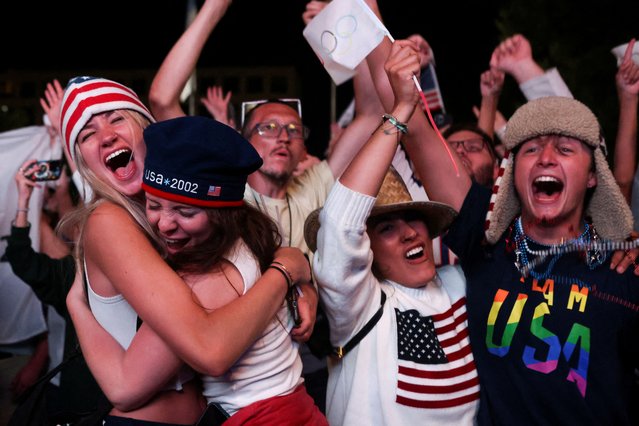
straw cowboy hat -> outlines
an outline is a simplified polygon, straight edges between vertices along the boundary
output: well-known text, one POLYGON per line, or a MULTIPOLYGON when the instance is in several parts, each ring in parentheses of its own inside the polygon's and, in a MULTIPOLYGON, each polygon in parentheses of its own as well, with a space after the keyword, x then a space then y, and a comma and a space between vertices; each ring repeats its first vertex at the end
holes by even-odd
MULTIPOLYGON (((403 181, 395 169, 391 167, 387 173, 381 187, 374 206, 369 216, 369 220, 373 217, 390 213, 402 211, 414 211, 419 213, 427 226, 431 240, 440 235, 452 222, 458 213, 447 204, 429 201, 413 201, 403 181)), ((304 236, 308 247, 314 252, 317 248, 317 232, 320 226, 319 217, 321 208, 313 211, 307 218, 305 222, 304 236)))

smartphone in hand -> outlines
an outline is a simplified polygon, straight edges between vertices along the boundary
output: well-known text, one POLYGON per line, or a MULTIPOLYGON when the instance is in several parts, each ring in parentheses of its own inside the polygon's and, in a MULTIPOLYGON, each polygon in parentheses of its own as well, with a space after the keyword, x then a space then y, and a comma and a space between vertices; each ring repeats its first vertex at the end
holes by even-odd
POLYGON ((61 175, 63 167, 63 160, 41 160, 37 162, 37 169, 27 177, 35 181, 51 181, 59 179, 61 175))
POLYGON ((288 293, 287 291, 286 299, 288 306, 289 311, 293 319, 295 326, 299 326, 301 323, 301 319, 298 308, 298 299, 297 288, 298 287, 294 286, 289 288, 288 293))

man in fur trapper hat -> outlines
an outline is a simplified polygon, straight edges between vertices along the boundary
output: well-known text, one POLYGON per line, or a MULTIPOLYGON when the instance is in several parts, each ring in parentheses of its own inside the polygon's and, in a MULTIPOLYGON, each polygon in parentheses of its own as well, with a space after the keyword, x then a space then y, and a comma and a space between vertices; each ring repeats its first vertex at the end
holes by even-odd
MULTIPOLYGON (((467 305, 470 336, 482 390, 478 422, 484 424, 639 424, 634 370, 639 359, 639 278, 630 270, 620 274, 611 268, 611 251, 632 248, 637 244, 625 241, 632 229, 631 213, 614 180, 600 146, 600 127, 595 115, 583 104, 571 98, 547 97, 529 102, 518 109, 507 124, 505 146, 509 151, 492 192, 472 182, 454 153, 451 158, 430 128, 421 125, 405 143, 432 200, 447 203, 460 212, 444 240, 459 257, 467 279, 467 305)), ((633 262, 633 255, 622 266, 633 262)))

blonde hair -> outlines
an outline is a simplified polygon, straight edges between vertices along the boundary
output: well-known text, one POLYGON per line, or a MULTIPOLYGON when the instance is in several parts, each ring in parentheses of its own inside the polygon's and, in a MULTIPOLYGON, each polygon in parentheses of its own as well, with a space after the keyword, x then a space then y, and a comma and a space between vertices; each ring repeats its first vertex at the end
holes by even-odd
MULTIPOLYGON (((77 230, 77 236, 75 253, 76 259, 83 259, 84 254, 83 245, 83 235, 86 222, 93 211, 103 202, 109 202, 121 207, 126 210, 162 256, 166 258, 166 251, 164 243, 157 237, 148 221, 145 212, 145 206, 141 187, 139 197, 132 197, 123 194, 101 179, 88 167, 79 148, 79 143, 74 146, 76 157, 76 166, 81 176, 91 188, 93 192, 92 198, 84 203, 84 205, 65 216, 58 225, 58 231, 67 232, 71 230, 77 230)), ((150 123, 148 119, 136 111, 124 109, 120 111, 130 126, 138 125, 141 129, 145 129, 150 123)), ((84 270, 84 262, 79 262, 79 266, 84 270)))

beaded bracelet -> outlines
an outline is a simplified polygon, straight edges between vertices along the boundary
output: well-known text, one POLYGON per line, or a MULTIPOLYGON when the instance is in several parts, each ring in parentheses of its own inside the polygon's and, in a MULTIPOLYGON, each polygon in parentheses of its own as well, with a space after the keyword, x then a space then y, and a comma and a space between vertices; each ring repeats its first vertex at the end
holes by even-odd
POLYGON ((28 213, 29 211, 29 209, 27 208, 19 208, 18 207, 17 212, 23 212, 28 213))
POLYGON ((275 261, 273 261, 269 266, 269 268, 272 268, 277 270, 284 276, 287 283, 287 286, 290 290, 294 285, 294 284, 291 273, 288 270, 282 263, 275 261))
MULTIPOLYGON (((389 114, 384 114, 382 117, 382 124, 383 124, 387 121, 391 123, 397 130, 398 131, 404 134, 406 134, 408 130, 407 124, 405 123, 400 122, 393 116, 389 114)), ((383 129, 385 134, 389 135, 395 133, 389 133, 389 129, 383 129)))

